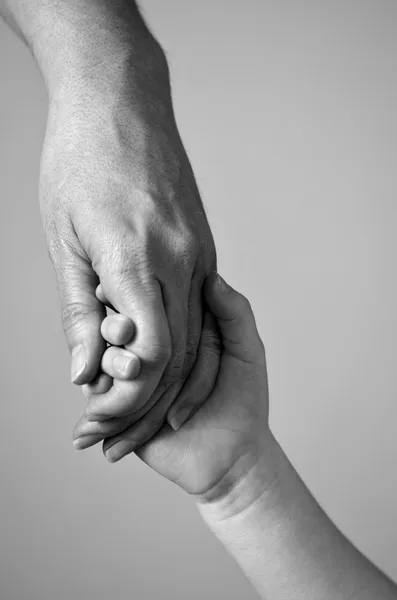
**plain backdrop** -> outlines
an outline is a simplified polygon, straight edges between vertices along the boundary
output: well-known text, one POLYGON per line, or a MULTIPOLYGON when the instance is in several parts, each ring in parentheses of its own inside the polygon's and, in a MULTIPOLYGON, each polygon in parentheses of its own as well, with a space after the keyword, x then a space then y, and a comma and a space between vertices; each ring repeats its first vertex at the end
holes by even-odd
MULTIPOLYGON (((177 120, 202 193, 217 244, 220 272, 251 300, 267 350, 271 403, 271 425, 286 453, 319 502, 347 536, 392 578, 397 579, 397 370, 396 267, 397 257, 397 4, 392 0, 309 1, 142 0, 143 11, 169 57, 177 120)), ((1 600, 105 600, 204 599, 253 600, 257 596, 229 556, 201 522, 192 500, 132 456, 113 466, 105 462, 99 446, 78 454, 72 448, 72 429, 85 404, 80 391, 69 383, 69 357, 61 328, 55 281, 40 221, 37 192, 40 154, 46 124, 47 98, 41 77, 26 47, 0 23, 0 256, 1 262, 0 573, 1 600)))

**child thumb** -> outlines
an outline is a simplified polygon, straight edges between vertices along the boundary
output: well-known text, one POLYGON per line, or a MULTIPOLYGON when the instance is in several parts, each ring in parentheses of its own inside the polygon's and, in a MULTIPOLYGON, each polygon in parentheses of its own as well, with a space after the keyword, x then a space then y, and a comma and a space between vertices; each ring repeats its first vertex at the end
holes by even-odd
POLYGON ((265 353, 263 344, 258 332, 253 312, 250 303, 246 297, 233 288, 214 270, 207 278, 204 285, 204 294, 208 307, 215 317, 219 328, 222 345, 229 354, 242 361, 265 366, 265 353))

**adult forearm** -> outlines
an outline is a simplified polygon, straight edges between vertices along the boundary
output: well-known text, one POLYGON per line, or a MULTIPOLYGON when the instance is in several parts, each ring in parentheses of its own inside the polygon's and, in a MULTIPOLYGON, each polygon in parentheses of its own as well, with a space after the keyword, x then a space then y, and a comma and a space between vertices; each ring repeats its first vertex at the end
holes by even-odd
POLYGON ((296 600, 300 598, 311 600, 397 600, 397 587, 359 552, 337 529, 311 495, 276 442, 272 449, 273 474, 271 486, 265 485, 262 494, 258 495, 259 481, 252 481, 239 483, 246 495, 252 487, 255 500, 244 509, 233 515, 233 510, 238 498, 236 492, 230 501, 198 505, 204 519, 229 552, 236 560, 263 598, 267 600, 296 600))
POLYGON ((131 101, 144 97, 167 107, 170 102, 169 73, 164 53, 146 25, 135 2, 127 0, 0 0, 0 14, 15 32, 24 40, 31 50, 43 75, 50 96, 66 94, 70 97, 79 97, 89 93, 127 97, 131 101))

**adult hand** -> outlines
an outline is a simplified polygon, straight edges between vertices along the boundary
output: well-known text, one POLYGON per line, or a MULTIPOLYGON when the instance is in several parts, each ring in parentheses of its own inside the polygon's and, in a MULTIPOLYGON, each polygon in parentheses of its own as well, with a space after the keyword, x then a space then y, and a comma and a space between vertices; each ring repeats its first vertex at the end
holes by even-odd
MULTIPOLYGON (((141 362, 141 373, 134 382, 115 380, 113 386, 106 382, 107 393, 102 407, 98 403, 90 418, 106 419, 108 404, 119 418, 119 432, 131 425, 139 408, 141 417, 162 397, 162 421, 196 360, 202 329, 201 293, 205 276, 216 267, 215 247, 191 167, 179 136, 170 103, 166 100, 156 107, 124 101, 117 106, 98 95, 89 104, 80 100, 87 97, 80 89, 78 94, 70 94, 66 103, 58 97, 50 105, 41 169, 40 195, 42 215, 50 256, 55 268, 61 303, 63 325, 72 358, 72 380, 77 384, 101 384, 100 365, 106 345, 99 330, 105 314, 104 304, 95 296, 98 283, 115 310, 127 315, 135 322, 136 333, 131 347, 141 362)), ((200 404, 211 389, 216 372, 210 381, 207 374, 194 369, 196 381, 204 377, 202 397, 193 400, 200 404)), ((183 403, 183 396, 171 409, 169 420, 181 421, 177 414, 183 403)), ((161 424, 157 424, 145 432, 149 438, 161 424)))

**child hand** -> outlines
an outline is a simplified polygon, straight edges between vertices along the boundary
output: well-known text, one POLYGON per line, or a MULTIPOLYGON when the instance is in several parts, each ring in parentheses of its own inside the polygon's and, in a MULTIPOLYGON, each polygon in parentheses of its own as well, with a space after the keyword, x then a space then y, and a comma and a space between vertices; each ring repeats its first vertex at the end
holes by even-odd
MULTIPOLYGON (((216 276, 211 274, 207 279, 204 287, 205 297, 209 310, 205 315, 205 319, 215 319, 220 332, 221 348, 214 347, 214 352, 221 352, 221 365, 214 390, 203 406, 176 432, 167 424, 162 426, 159 433, 142 446, 137 445, 133 435, 121 434, 105 440, 104 451, 108 460, 113 463, 126 455, 134 444, 137 455, 159 473, 178 484, 189 493, 208 498, 225 493, 251 470, 261 469, 269 439, 267 374, 264 348, 257 330, 252 310, 246 298, 225 284, 218 284, 216 276)), ((77 434, 107 434, 106 421, 90 425, 82 423, 77 434)), ((156 405, 153 410, 153 420, 160 409, 156 405)))
POLYGON ((110 345, 103 354, 101 365, 102 372, 90 383, 82 386, 82 391, 88 402, 85 413, 76 425, 74 432, 74 444, 76 449, 85 449, 103 440, 106 435, 121 431, 123 422, 127 428, 126 417, 117 419, 118 413, 122 408, 123 403, 128 404, 134 388, 131 383, 140 373, 140 362, 138 357, 130 351, 122 347, 131 343, 135 332, 134 324, 130 318, 120 314, 113 314, 108 316, 102 321, 101 328, 102 337, 110 345), (111 404, 115 398, 119 401, 115 404, 111 404), (118 431, 116 426, 117 420, 118 431))

